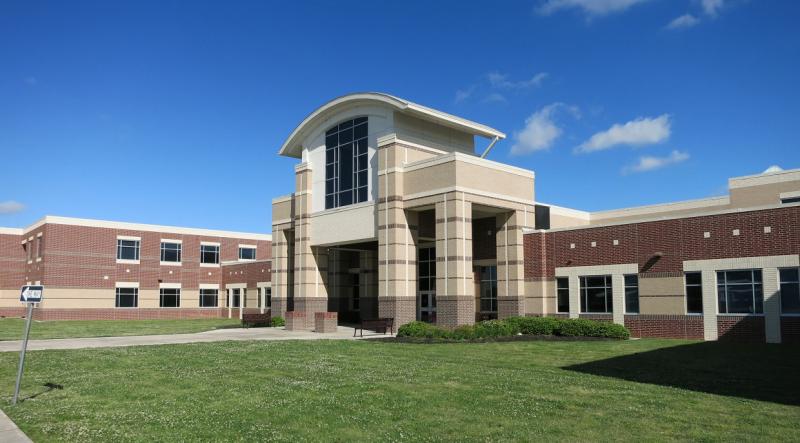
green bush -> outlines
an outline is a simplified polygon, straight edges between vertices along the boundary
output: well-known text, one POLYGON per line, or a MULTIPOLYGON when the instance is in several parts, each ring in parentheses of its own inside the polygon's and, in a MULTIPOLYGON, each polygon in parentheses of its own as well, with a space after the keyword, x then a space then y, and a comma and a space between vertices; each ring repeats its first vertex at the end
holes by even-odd
POLYGON ((285 321, 283 317, 275 317, 271 318, 271 326, 274 327, 281 327, 285 326, 285 321))
POLYGON ((558 318, 548 317, 513 317, 506 319, 506 322, 514 325, 519 332, 524 335, 558 335, 561 326, 562 320, 558 318))
POLYGON ((474 324, 474 333, 476 338, 499 337, 504 337, 516 335, 520 331, 515 325, 502 320, 488 320, 474 324))
POLYGON ((585 319, 565 319, 542 317, 514 317, 504 320, 489 320, 470 325, 461 326, 452 330, 448 330, 425 322, 415 321, 401 326, 398 330, 397 336, 430 339, 461 340, 471 340, 487 338, 508 337, 519 334, 528 335, 555 335, 575 337, 600 337, 605 338, 628 339, 630 335, 628 330, 624 326, 612 323, 585 319))
POLYGON ((584 337, 598 337, 622 339, 628 339, 630 335, 629 331, 622 325, 609 322, 604 322, 585 319, 565 319, 561 321, 561 326, 557 335, 567 336, 584 337))

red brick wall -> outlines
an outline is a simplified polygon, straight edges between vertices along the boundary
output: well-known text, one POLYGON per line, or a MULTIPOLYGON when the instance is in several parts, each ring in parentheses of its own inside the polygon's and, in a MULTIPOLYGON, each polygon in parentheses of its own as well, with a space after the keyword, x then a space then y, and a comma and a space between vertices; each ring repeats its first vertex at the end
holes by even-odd
POLYGON ((258 282, 267 282, 271 281, 271 262, 257 261, 253 262, 225 265, 222 268, 222 287, 227 284, 236 283, 247 283, 247 288, 256 288, 258 282))
POLYGON ((764 316, 741 316, 717 315, 718 334, 719 340, 726 340, 744 342, 753 342, 762 343, 766 341, 764 316))
POLYGON ((625 315, 625 325, 630 331, 632 337, 699 339, 704 339, 703 324, 703 317, 698 315, 689 316, 685 315, 625 315))
POLYGON ((638 263, 641 273, 657 275, 682 275, 682 261, 690 260, 794 254, 800 253, 800 207, 791 207, 677 219, 543 233, 531 233, 524 236, 525 262, 525 277, 529 280, 552 278, 556 267, 585 266, 630 263, 638 263), (768 235, 762 231, 765 226, 770 226, 772 230, 768 235), (740 235, 732 236, 733 229, 740 229, 740 235), (661 252, 661 258, 653 259, 655 252, 661 252), (710 232, 711 238, 704 238, 704 232, 710 232), (613 245, 613 240, 619 240, 619 245, 613 245), (591 247, 591 242, 596 242, 596 247, 591 247), (570 244, 575 244, 575 248, 570 248, 570 244))
POLYGON ((23 237, 19 235, 7 234, 0 234, 0 289, 17 289, 24 283, 25 269, 25 252, 20 244, 23 237))
POLYGON ((783 343, 800 343, 800 317, 788 316, 781 316, 781 335, 783 343))
POLYGON ((116 281, 139 282, 141 289, 157 289, 160 283, 180 283, 184 289, 197 289, 200 283, 222 283, 222 272, 220 267, 200 267, 200 241, 220 242, 220 261, 238 260, 238 244, 255 244, 257 248, 257 259, 268 259, 271 255, 270 242, 183 234, 154 232, 55 224, 47 224, 45 232, 45 276, 39 280, 51 287, 114 288, 116 281), (116 264, 116 251, 117 235, 141 237, 140 250, 140 264, 116 264), (174 239, 182 241, 182 266, 160 266, 160 239, 174 239))
MULTIPOLYGON (((172 309, 162 308, 152 308, 120 309, 111 308, 107 309, 34 309, 34 320, 138 320, 218 318, 228 318, 228 308, 176 308, 172 309)), ((17 307, 15 308, 0 308, 0 317, 25 317, 25 307, 17 307)), ((233 316, 238 317, 238 307, 233 310, 233 316)))

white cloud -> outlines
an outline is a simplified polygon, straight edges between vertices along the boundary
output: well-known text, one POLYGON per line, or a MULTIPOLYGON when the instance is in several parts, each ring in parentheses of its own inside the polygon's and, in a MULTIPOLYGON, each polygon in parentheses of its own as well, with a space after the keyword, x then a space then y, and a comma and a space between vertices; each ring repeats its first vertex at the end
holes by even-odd
POLYGON ((511 155, 518 155, 529 154, 537 151, 549 149, 558 137, 562 136, 563 130, 558 127, 553 119, 554 114, 558 111, 563 109, 573 114, 576 118, 579 117, 579 112, 577 107, 568 106, 562 103, 557 102, 546 106, 535 112, 526 119, 524 128, 520 131, 514 133, 514 138, 515 142, 511 148, 511 155))
POLYGON ((25 206, 18 202, 11 200, 7 200, 9 201, 0 202, 0 214, 12 214, 20 212, 24 210, 25 206))
POLYGON ((691 14, 685 14, 672 20, 666 27, 668 29, 673 29, 671 30, 687 28, 695 26, 699 24, 700 20, 691 14))
POLYGON ((541 72, 536 74, 528 80, 518 81, 514 82, 509 80, 507 75, 494 71, 487 75, 490 85, 495 88, 518 89, 525 89, 533 87, 539 87, 549 74, 545 72, 541 72))
POLYGON ((549 15, 560 10, 567 9, 579 9, 589 17, 596 17, 624 11, 637 4, 643 3, 650 0, 546 0, 541 3, 537 9, 538 13, 544 15, 549 15))
POLYGON ((664 157, 645 156, 640 157, 638 163, 624 167, 623 170, 623 174, 647 172, 663 168, 667 166, 683 162, 690 158, 689 153, 673 150, 669 155, 664 157))
POLYGON ((491 93, 486 96, 483 101, 486 103, 506 103, 507 101, 506 97, 504 95, 494 92, 496 93, 491 93))
POLYGON ((473 85, 466 89, 458 90, 457 89, 455 96, 455 101, 456 103, 460 103, 470 98, 474 92, 475 88, 475 85, 473 85))
POLYGON ((771 173, 780 172, 784 170, 783 168, 777 165, 771 165, 765 170, 764 170, 762 174, 767 174, 771 173))
POLYGON ((669 114, 664 114, 655 118, 645 118, 641 117, 623 124, 615 124, 607 130, 595 134, 576 149, 577 152, 582 152, 586 153, 608 149, 614 146, 619 145, 641 146, 663 142, 669 138, 671 131, 670 125, 671 125, 669 114))
POLYGON ((724 5, 724 0, 701 0, 701 5, 704 12, 708 15, 715 18, 718 14, 720 9, 722 9, 724 5))

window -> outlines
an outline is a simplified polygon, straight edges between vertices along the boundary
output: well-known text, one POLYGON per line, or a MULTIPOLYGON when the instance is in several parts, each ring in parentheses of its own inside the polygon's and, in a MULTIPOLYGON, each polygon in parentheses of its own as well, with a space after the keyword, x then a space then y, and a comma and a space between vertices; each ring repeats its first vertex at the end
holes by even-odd
POLYGON ((270 287, 266 287, 262 289, 266 292, 265 298, 266 300, 266 307, 270 308, 271 306, 271 289, 270 287))
POLYGON ((359 274, 353 274, 352 277, 351 287, 353 288, 352 301, 351 303, 353 311, 360 311, 360 278, 359 274))
POLYGON ((239 260, 255 260, 256 256, 256 248, 252 247, 239 247, 239 260))
POLYGON ((341 123, 326 131, 326 157, 325 208, 329 209, 366 201, 368 192, 368 157, 367 138, 368 132, 367 117, 361 117, 341 123))
POLYGON ((687 272, 685 275, 686 309, 688 314, 703 314, 702 288, 702 278, 700 272, 687 272))
POLYGON ((480 311, 483 313, 496 313, 498 309, 497 294, 497 266, 482 266, 479 268, 480 284, 480 311))
POLYGON ((116 302, 115 306, 118 308, 136 308, 138 305, 138 288, 130 287, 126 287, 124 288, 116 288, 116 302))
POLYGON ((181 290, 178 288, 160 288, 160 307, 180 307, 180 294, 181 290))
POLYGON ((169 242, 162 242, 160 247, 161 255, 161 262, 170 262, 177 263, 181 262, 181 250, 182 246, 181 243, 169 242))
POLYGON ((798 268, 791 268, 787 269, 779 269, 780 281, 781 312, 784 314, 800 314, 800 273, 798 268))
POLYGON ((638 277, 636 274, 624 275, 625 295, 625 313, 638 314, 639 312, 639 300, 638 277))
POLYGON ((556 278, 557 304, 557 313, 569 313, 569 279, 566 277, 560 277, 556 278))
POLYGON ((762 274, 761 270, 738 270, 734 271, 717 271, 717 287, 718 295, 719 313, 724 314, 742 314, 763 313, 763 303, 762 274))
POLYGON ((580 277, 581 297, 581 312, 588 313, 611 313, 613 309, 611 277, 609 274, 605 276, 596 276, 580 277))
POLYGON ((238 288, 234 288, 236 289, 229 290, 228 299, 228 307, 240 307, 241 294, 242 290, 238 288))
POLYGON ((218 289, 200 289, 200 294, 199 307, 218 307, 218 289))
POLYGON ((26 251, 26 260, 29 262, 33 261, 32 260, 32 251, 33 245, 31 242, 27 242, 24 246, 24 247, 26 251))
POLYGON ((139 260, 140 242, 139 240, 131 240, 117 239, 117 260, 128 260, 137 261, 139 260))
POLYGON ((202 244, 200 252, 201 264, 219 264, 219 245, 206 245, 202 244))
POLYGON ((36 251, 36 257, 40 259, 43 257, 43 240, 44 242, 43 236, 39 236, 38 238, 37 236, 36 251))

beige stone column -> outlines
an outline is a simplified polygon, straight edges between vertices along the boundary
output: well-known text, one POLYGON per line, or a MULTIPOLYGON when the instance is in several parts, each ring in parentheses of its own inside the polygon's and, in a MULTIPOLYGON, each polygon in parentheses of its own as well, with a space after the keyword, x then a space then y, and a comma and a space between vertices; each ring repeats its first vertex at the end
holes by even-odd
POLYGON ((417 254, 417 213, 405 210, 402 198, 403 192, 403 174, 395 169, 403 165, 402 149, 393 142, 378 147, 379 164, 378 185, 379 200, 378 205, 378 317, 394 318, 395 328, 412 321, 416 318, 416 300, 417 278, 416 270, 417 254))
POLYGON ((436 305, 437 324, 444 327, 452 328, 462 325, 473 324, 475 320, 475 290, 472 261, 472 204, 465 199, 464 193, 455 192, 442 195, 440 201, 436 203, 435 210, 436 234, 436 305))
POLYGON ((497 263, 498 285, 498 317, 502 319, 507 317, 524 315, 525 301, 523 232, 524 218, 522 211, 512 211, 497 215, 497 263))
POLYGON ((762 283, 764 302, 765 338, 767 343, 781 343, 781 317, 780 294, 778 269, 774 267, 764 267, 762 273, 762 283))
POLYGON ((579 318, 581 310, 581 299, 582 295, 580 289, 580 277, 577 275, 571 275, 568 277, 569 281, 569 318, 579 318))
POLYGON ((716 285, 716 272, 712 269, 704 269, 701 271, 702 291, 703 319, 704 325, 704 340, 711 341, 718 339, 718 305, 716 285))
POLYGON ((290 261, 288 255, 288 243, 293 240, 293 235, 292 231, 284 229, 275 229, 273 226, 272 243, 272 285, 273 291, 272 296, 271 317, 284 317, 286 312, 289 292, 288 281, 288 273, 294 270, 289 268, 290 261))
POLYGON ((625 283, 623 274, 612 274, 612 322, 619 324, 624 325, 625 305, 625 283))
POLYGON ((296 191, 294 199, 294 311, 307 312, 306 326, 314 326, 314 312, 327 312, 327 293, 326 289, 327 269, 327 251, 311 247, 310 215, 312 210, 312 171, 308 163, 301 163, 295 167, 296 173, 296 191))

